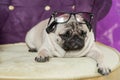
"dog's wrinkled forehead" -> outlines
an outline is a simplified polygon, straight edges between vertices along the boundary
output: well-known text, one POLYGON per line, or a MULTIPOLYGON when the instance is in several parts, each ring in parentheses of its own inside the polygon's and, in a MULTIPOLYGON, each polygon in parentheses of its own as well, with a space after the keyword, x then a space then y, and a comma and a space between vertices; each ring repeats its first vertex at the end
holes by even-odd
POLYGON ((83 24, 79 24, 78 22, 69 22, 65 24, 65 27, 68 28, 68 29, 73 31, 74 32, 80 30, 85 30, 83 26, 83 24))

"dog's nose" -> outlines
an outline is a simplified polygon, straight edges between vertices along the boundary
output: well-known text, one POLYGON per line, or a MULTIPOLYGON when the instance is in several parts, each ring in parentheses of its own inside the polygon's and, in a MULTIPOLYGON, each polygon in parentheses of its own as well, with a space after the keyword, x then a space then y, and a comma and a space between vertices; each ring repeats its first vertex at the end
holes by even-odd
POLYGON ((71 46, 76 49, 80 47, 84 46, 84 40, 81 39, 81 37, 80 39, 78 35, 74 35, 71 41, 71 46))
POLYGON ((79 39, 78 35, 74 35, 73 38, 75 40, 79 40, 79 39))

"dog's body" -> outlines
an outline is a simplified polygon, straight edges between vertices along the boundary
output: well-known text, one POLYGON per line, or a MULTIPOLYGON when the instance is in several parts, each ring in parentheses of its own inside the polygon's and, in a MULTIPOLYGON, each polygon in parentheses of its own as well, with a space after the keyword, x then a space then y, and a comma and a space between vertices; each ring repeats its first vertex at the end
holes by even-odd
POLYGON ((43 21, 42 22, 38 24, 30 30, 27 34, 26 38, 26 42, 29 48, 33 50, 34 52, 35 48, 38 52, 42 50, 42 49, 46 49, 46 47, 49 52, 48 56, 51 57, 55 57, 53 56, 60 57, 78 57, 85 56, 90 50, 93 46, 94 45, 95 47, 94 42, 94 35, 92 31, 88 34, 89 37, 87 39, 85 45, 83 49, 78 51, 79 50, 75 51, 67 51, 67 52, 63 49, 62 48, 59 44, 60 44, 59 42, 60 38, 53 33, 47 34, 46 30, 45 32, 46 27, 44 26, 48 26, 45 24, 48 22, 48 18, 47 20, 43 21))
POLYGON ((31 51, 33 51, 37 50, 38 54, 38 55, 35 59, 36 61, 41 62, 45 62, 49 60, 49 57, 80 57, 85 56, 93 58, 98 64, 98 72, 102 74, 102 75, 106 75, 110 73, 111 72, 109 68, 105 66, 103 59, 104 57, 101 52, 97 47, 95 43, 94 36, 93 32, 89 30, 85 24, 81 25, 77 24, 78 23, 73 23, 73 21, 72 21, 68 24, 67 25, 63 26, 63 24, 58 25, 57 29, 55 31, 48 34, 46 31, 46 27, 44 26, 47 26, 48 19, 41 22, 34 27, 27 33, 26 38, 26 43, 31 51), (69 30, 72 29, 72 37, 65 39, 66 38, 64 34, 64 37, 63 34, 67 31, 69 30), (72 26, 70 25, 75 26, 83 26, 82 28, 80 27, 80 29, 81 31, 78 31, 79 29, 72 28, 70 27, 69 29, 64 26, 68 26, 72 26), (83 33, 80 32, 82 31, 87 32, 84 36, 81 36, 83 33), (81 43, 79 40, 79 38, 82 41, 81 43), (81 34, 80 36, 77 34, 79 33, 81 34), (73 42, 76 41, 78 42, 73 42), (73 47, 68 47, 71 46, 73 47), (75 32, 79 32, 77 33, 75 32))

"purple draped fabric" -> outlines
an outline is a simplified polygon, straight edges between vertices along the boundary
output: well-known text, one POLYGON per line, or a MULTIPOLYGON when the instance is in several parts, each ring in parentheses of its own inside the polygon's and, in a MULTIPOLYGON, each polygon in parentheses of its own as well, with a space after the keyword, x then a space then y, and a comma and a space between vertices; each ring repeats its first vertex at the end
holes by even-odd
POLYGON ((120 0, 113 0, 112 2, 112 6, 109 12, 106 17, 98 22, 96 32, 96 37, 97 41, 99 41, 105 44, 115 48, 119 50, 120 52, 120 0))
POLYGON ((120 37, 116 36, 116 35, 120 33, 120 28, 117 26, 120 26, 118 22, 119 20, 116 18, 120 16, 118 10, 120 10, 120 9, 116 9, 116 7, 119 7, 120 0, 118 3, 118 0, 114 1, 113 2, 112 9, 111 7, 112 1, 110 0, 95 0, 95 4, 94 5, 94 0, 33 0, 0 0, 0 44, 12 43, 23 42, 27 31, 30 29, 39 22, 47 18, 49 18, 50 14, 54 11, 71 11, 73 10, 73 6, 75 7, 74 11, 84 11, 91 12, 91 11, 95 14, 94 19, 92 23, 94 30, 96 29, 95 36, 96 34, 96 40, 97 40, 111 46, 116 48, 120 50, 120 37), (99 21, 99 22, 96 28, 96 24, 96 23, 99 21), (109 32, 112 30, 115 29, 113 30, 110 35, 109 32), (95 7, 92 9, 93 5, 95 7), (119 14, 116 15, 116 12, 117 13, 119 14), (111 39, 111 35, 112 33, 112 37, 111 39), (114 9, 115 7, 115 11, 114 9), (107 14, 108 12, 108 16, 107 14), (116 23, 117 21, 117 25, 116 23), (115 15, 115 18, 114 16, 115 15))

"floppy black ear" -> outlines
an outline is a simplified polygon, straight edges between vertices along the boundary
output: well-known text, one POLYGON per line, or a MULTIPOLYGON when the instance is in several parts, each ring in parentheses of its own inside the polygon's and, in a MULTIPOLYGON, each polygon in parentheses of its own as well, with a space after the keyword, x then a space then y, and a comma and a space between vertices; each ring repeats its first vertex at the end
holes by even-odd
POLYGON ((92 28, 92 27, 91 23, 85 20, 84 20, 89 30, 90 32, 92 28))
POLYGON ((53 32, 56 28, 57 23, 58 22, 54 21, 49 25, 47 26, 46 31, 49 35, 50 32, 53 32))

